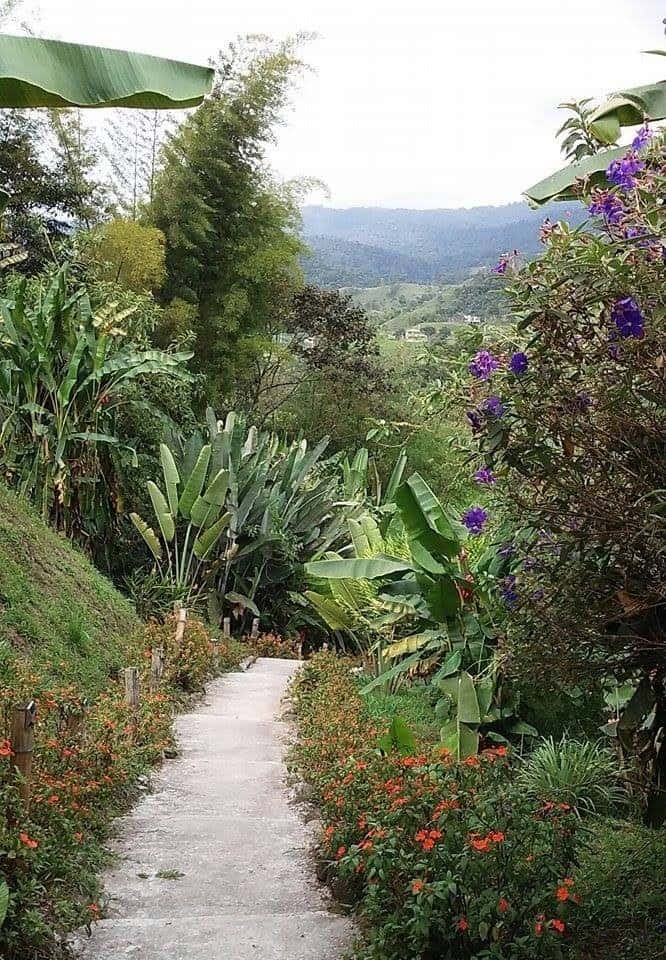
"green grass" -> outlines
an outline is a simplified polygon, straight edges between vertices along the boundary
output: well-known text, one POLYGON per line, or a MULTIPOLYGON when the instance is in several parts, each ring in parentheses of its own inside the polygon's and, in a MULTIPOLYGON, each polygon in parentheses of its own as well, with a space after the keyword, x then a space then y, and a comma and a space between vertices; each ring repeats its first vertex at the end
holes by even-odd
POLYGON ((0 486, 0 682, 9 685, 18 663, 29 664, 42 679, 74 684, 91 695, 103 688, 111 674, 124 663, 124 655, 140 625, 133 608, 93 566, 83 554, 48 528, 25 503, 0 486))
MULTIPOLYGON (((370 716, 380 723, 384 720, 387 728, 394 716, 399 716, 407 723, 417 740, 424 742, 438 742, 440 725, 435 716, 432 695, 429 688, 422 684, 417 684, 398 692, 384 694, 377 688, 363 697, 370 716)), ((367 682, 367 676, 362 682, 367 682)))

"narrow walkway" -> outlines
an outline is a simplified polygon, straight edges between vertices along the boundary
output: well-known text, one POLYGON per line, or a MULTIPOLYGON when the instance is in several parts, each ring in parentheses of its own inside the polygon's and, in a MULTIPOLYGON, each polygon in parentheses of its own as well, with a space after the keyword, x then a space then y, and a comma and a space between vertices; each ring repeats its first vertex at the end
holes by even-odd
POLYGON ((285 728, 278 718, 282 695, 298 664, 293 661, 261 659, 246 673, 227 674, 210 685, 205 703, 196 711, 179 718, 177 732, 182 755, 176 760, 166 762, 155 783, 155 792, 145 798, 121 824, 117 849, 122 861, 104 880, 110 900, 109 917, 94 926, 92 937, 77 948, 82 960, 264 960, 339 960, 352 939, 349 921, 328 911, 324 891, 316 882, 306 855, 308 833, 289 803, 283 763, 285 728))

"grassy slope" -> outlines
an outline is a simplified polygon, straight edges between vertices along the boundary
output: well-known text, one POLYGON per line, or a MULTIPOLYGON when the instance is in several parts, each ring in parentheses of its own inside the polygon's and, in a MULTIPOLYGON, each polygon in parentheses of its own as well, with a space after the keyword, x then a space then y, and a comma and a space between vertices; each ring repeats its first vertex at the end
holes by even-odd
POLYGON ((132 636, 139 627, 139 622, 131 606, 81 553, 46 527, 26 505, 0 485, 0 684, 10 685, 20 661, 27 662, 44 681, 52 679, 73 684, 88 695, 95 693, 106 683, 111 673, 122 664, 132 636))

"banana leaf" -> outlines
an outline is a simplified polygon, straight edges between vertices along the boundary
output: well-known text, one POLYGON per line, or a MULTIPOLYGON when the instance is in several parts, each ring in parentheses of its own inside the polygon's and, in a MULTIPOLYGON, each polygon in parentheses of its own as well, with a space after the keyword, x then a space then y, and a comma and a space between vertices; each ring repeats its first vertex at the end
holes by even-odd
POLYGON ((201 448, 196 462, 187 480, 179 502, 179 510, 184 518, 189 519, 192 508, 196 500, 199 496, 202 490, 207 475, 211 452, 211 448, 208 444, 201 448))
POLYGON ((231 514, 225 513, 219 520, 199 535, 195 541, 193 548, 194 555, 201 561, 205 560, 230 522, 231 514))
POLYGON ((545 178, 523 192, 532 205, 539 206, 552 200, 569 200, 574 199, 573 187, 577 179, 588 179, 592 185, 606 185, 605 172, 611 162, 623 156, 627 151, 627 146, 622 146, 602 151, 592 156, 587 157, 568 166, 545 178))
POLYGON ((611 121, 616 128, 618 136, 621 127, 638 125, 646 121, 656 121, 666 118, 666 80, 655 83, 626 89, 613 94, 595 110, 590 119, 591 131, 596 134, 597 123, 611 121))
POLYGON ((160 456, 164 477, 169 509, 173 517, 176 518, 178 513, 178 486, 180 482, 180 477, 178 471, 172 452, 166 444, 160 444, 160 456))
POLYGON ((160 560, 162 556, 162 550, 158 539, 153 529, 137 514, 133 512, 129 514, 132 522, 146 543, 156 560, 160 560))
POLYGON ((412 571, 411 565, 403 561, 385 557, 375 557, 367 559, 324 560, 312 562, 305 565, 305 572, 309 576, 327 579, 366 579, 370 580, 390 576, 396 573, 412 571))
POLYGON ((175 526, 174 519, 169 511, 169 507, 167 501, 162 492, 153 481, 148 481, 147 487, 158 522, 161 531, 164 538, 167 543, 173 540, 175 532, 175 526))
POLYGON ((125 51, 37 38, 0 35, 0 106, 9 108, 128 107, 154 110, 186 108, 198 105, 212 87, 213 69, 157 57, 125 51))

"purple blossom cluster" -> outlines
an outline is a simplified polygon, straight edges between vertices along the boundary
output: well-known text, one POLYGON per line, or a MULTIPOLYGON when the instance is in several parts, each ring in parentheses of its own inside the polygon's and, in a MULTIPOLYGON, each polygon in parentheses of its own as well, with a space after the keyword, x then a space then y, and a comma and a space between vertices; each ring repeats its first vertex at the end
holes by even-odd
POLYGON ((633 151, 629 151, 626 155, 612 162, 606 170, 606 179, 615 186, 626 191, 634 189, 637 184, 637 180, 636 175, 645 169, 645 163, 633 151))
POLYGON ((611 317, 621 337, 626 339, 631 337, 641 339, 644 335, 645 319, 642 312, 635 300, 631 297, 626 297, 615 302, 611 311, 611 317))
POLYGON ((503 416, 505 409, 500 397, 495 395, 494 395, 487 398, 484 404, 484 410, 486 414, 495 419, 499 419, 503 416))
POLYGON ((523 374, 528 368, 528 355, 520 350, 512 355, 509 365, 509 369, 513 374, 518 376, 523 374))
POLYGON ((482 533, 487 521, 488 517, 486 510, 479 506, 469 508, 463 515, 462 521, 465 526, 472 535, 478 535, 482 533))
POLYGON ((639 130, 633 140, 631 145, 632 151, 640 151, 647 145, 652 138, 653 134, 646 122, 639 130))
POLYGON ((589 213, 594 216, 603 217, 608 224, 616 225, 621 222, 626 213, 626 209, 622 201, 616 194, 609 190, 599 190, 594 193, 594 198, 588 207, 589 213))
POLYGON ((500 591, 500 595, 507 606, 512 607, 517 603, 519 598, 516 588, 516 576, 513 574, 509 574, 504 579, 500 591))
POLYGON ((497 482, 497 478, 492 470, 487 467, 483 467, 474 472, 474 478, 477 483, 487 486, 493 486, 497 482))
POLYGON ((478 379, 487 381, 500 366, 500 360, 487 350, 480 350, 469 364, 469 372, 478 379))

